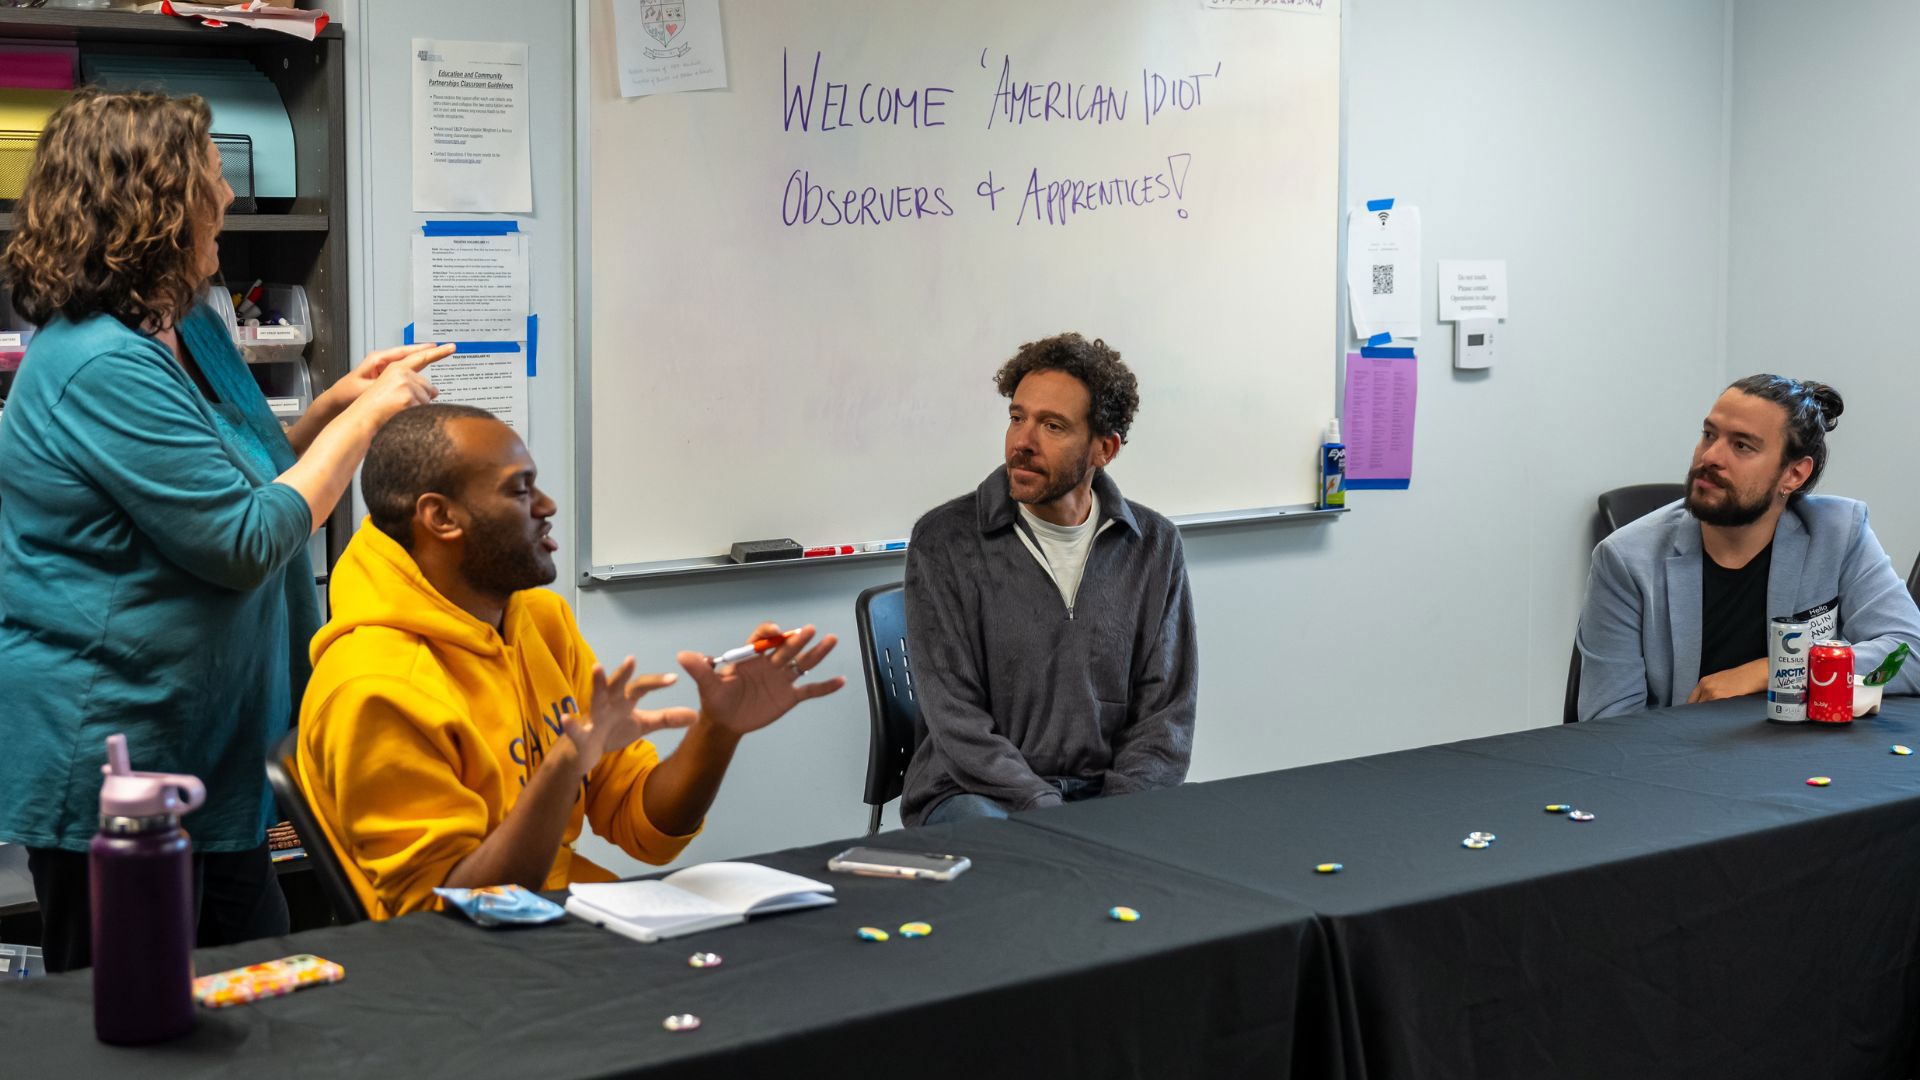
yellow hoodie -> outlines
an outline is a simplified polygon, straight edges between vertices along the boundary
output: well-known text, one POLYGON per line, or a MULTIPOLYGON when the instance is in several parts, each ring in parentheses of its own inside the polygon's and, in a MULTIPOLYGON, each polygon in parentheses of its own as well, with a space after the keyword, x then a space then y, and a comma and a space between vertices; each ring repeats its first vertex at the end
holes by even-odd
MULTIPOLYGON (((368 912, 377 920, 438 906, 434 888, 502 822, 549 747, 562 735, 560 717, 588 698, 594 658, 564 600, 544 588, 515 593, 505 611, 503 635, 446 599, 428 582, 405 548, 364 522, 332 573, 332 617, 311 643, 314 672, 301 706, 298 780, 368 912)), ((693 837, 664 835, 646 818, 641 791, 658 759, 657 750, 644 739, 604 759, 590 772, 544 887, 560 889, 572 881, 609 881, 612 875, 571 851, 585 816, 599 834, 641 861, 668 863, 693 837)))

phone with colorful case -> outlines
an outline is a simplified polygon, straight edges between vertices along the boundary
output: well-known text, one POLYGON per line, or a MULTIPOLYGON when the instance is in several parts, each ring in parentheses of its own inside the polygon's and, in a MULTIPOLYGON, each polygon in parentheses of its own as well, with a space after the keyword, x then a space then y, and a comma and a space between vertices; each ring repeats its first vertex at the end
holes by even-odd
POLYGON ((203 1006, 216 1008, 248 1003, 259 999, 284 995, 307 986, 336 982, 345 977, 341 965, 310 954, 300 954, 196 978, 193 984, 194 998, 203 1006))

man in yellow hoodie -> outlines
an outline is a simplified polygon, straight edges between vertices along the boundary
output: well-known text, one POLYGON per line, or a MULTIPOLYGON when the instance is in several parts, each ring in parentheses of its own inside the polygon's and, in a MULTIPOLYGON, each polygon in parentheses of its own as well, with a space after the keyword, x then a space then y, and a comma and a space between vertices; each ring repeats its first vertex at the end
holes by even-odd
POLYGON ((331 577, 332 617, 312 642, 313 673, 301 709, 298 779, 370 915, 379 919, 438 906, 433 887, 518 884, 537 890, 612 877, 571 850, 584 822, 635 858, 657 864, 674 859, 697 833, 741 737, 778 719, 799 702, 839 690, 844 679, 799 682, 837 643, 831 634, 809 648, 813 626, 789 633, 764 624, 748 640, 771 646, 758 658, 717 668, 698 652, 676 658, 698 687, 700 709, 638 710, 643 694, 675 682, 675 675, 639 675, 631 655, 609 675, 596 662, 564 600, 545 588, 556 576, 549 522, 556 504, 536 486, 534 462, 515 433, 482 409, 432 404, 412 409, 387 424, 372 442, 361 478, 371 526, 358 530, 331 577), (687 728, 677 749, 664 762, 644 736, 662 728, 687 728))

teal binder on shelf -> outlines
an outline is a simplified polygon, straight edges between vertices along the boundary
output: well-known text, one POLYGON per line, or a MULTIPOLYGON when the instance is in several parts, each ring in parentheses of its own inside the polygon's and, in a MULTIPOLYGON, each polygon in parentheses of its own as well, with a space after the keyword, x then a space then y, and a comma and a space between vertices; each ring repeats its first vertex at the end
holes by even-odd
POLYGON ((82 69, 87 83, 110 89, 141 89, 158 91, 177 96, 195 93, 206 100, 213 114, 212 131, 249 136, 252 141, 255 196, 266 198, 291 198, 297 196, 297 160, 291 122, 276 87, 263 73, 246 61, 232 58, 198 57, 190 59, 120 55, 83 55, 82 69))

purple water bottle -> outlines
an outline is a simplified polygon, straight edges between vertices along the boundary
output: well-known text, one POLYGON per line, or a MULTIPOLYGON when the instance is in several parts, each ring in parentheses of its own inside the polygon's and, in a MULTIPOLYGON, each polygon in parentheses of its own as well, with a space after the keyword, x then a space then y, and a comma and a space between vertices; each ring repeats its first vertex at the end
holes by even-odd
POLYGON ((106 1043, 129 1045, 157 1042, 186 1034, 194 1025, 191 954, 194 937, 191 843, 178 818, 202 804, 206 793, 200 780, 191 776, 131 772, 125 735, 115 734, 107 739, 108 762, 101 794, 99 831, 89 848, 93 987, 96 1037, 106 1043))

